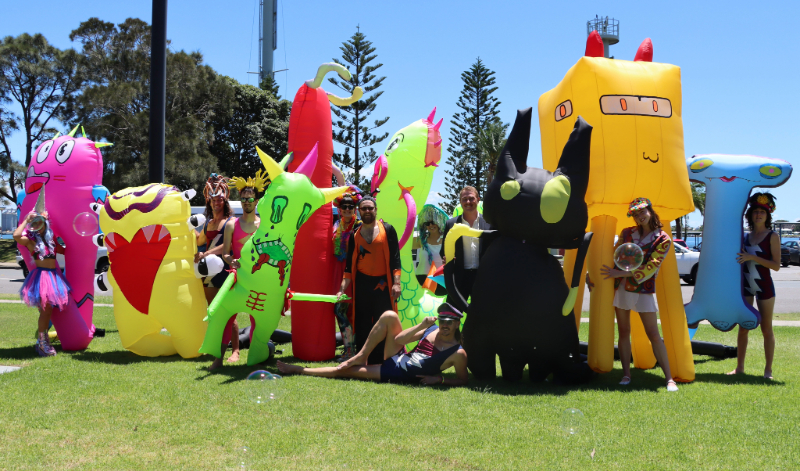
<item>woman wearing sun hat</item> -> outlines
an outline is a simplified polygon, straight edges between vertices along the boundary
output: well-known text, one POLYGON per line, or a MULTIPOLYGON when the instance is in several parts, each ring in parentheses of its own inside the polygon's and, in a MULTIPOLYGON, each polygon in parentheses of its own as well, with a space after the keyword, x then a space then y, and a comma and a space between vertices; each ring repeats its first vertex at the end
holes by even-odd
MULTIPOLYGON (((361 189, 351 184, 350 189, 332 202, 338 210, 339 218, 333 225, 333 254, 339 262, 334 264, 334 273, 333 278, 335 282, 334 293, 339 290, 345 267, 349 240, 355 230, 362 223, 355 218, 355 209, 361 199, 361 189)), ((342 302, 336 304, 334 309, 343 343, 343 352, 339 361, 344 361, 355 355, 355 342, 353 326, 354 320, 353 304, 342 302)), ((352 298, 352 286, 346 294, 352 298)))
MULTIPOLYGON (((667 390, 671 392, 678 391, 677 386, 671 375, 668 356, 658 328, 657 313, 658 308, 655 297, 655 282, 658 269, 671 247, 672 242, 668 234, 662 230, 662 224, 649 199, 645 198, 637 198, 630 203, 627 216, 634 219, 636 226, 623 229, 615 248, 626 243, 633 243, 639 246, 644 254, 642 264, 632 271, 625 271, 603 265, 601 272, 606 278, 616 278, 615 283, 616 294, 613 303, 615 309, 619 334, 618 347, 623 373, 620 385, 628 385, 631 381, 630 361, 631 357, 631 335, 630 313, 632 309, 638 312, 659 364, 664 372, 667 382, 667 390)), ((591 280, 587 279, 591 289, 591 280)))
MULTIPOLYGON (((775 197, 769 193, 755 193, 750 198, 745 218, 751 231, 744 235, 744 250, 737 255, 737 260, 743 267, 743 294, 747 302, 752 305, 755 299, 761 318, 760 325, 764 339, 765 363, 764 378, 772 379, 772 368, 775 344, 775 339, 772 326, 775 292, 770 270, 778 271, 780 267, 780 236, 771 230, 772 214, 775 209, 775 197)), ((739 327, 737 343, 737 368, 727 374, 736 374, 743 373, 749 330, 739 327)))

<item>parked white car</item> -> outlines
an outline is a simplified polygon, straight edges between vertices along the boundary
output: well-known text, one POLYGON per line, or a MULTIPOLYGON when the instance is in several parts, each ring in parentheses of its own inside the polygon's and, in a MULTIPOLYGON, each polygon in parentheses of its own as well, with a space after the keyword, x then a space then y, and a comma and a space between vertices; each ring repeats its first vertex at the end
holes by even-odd
MULTIPOLYGON (((95 273, 99 274, 108 270, 109 265, 106 247, 99 247, 97 253, 95 267, 95 273)), ((17 252, 16 261, 23 271, 23 276, 27 277, 29 271, 18 249, 17 252)), ((65 262, 64 255, 59 253, 56 257, 57 262, 60 267, 65 267, 65 262)))
POLYGON ((679 275, 687 284, 691 285, 695 284, 700 253, 686 248, 676 244, 673 244, 677 261, 679 275))

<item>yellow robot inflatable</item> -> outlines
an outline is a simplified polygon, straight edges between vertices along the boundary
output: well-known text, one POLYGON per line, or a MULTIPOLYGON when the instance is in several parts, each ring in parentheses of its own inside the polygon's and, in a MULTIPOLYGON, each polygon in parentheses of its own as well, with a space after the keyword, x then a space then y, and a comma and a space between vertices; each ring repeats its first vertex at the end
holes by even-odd
MULTIPOLYGON (((203 321, 207 307, 201 280, 196 277, 193 257, 197 250, 194 229, 204 222, 203 216, 191 216, 190 200, 195 194, 195 190, 181 191, 171 185, 151 184, 146 186, 124 189, 107 198, 104 205, 92 205, 99 214, 100 226, 105 235, 97 237, 96 242, 107 247, 110 266, 108 280, 113 287, 114 313, 123 347, 139 355, 151 357, 179 354, 184 358, 197 357, 208 325, 203 321), (161 334, 162 328, 167 328, 168 335, 161 334)), ((102 276, 97 278, 100 289, 106 278, 102 276)))
MULTIPOLYGON (((586 196, 589 214, 589 228, 594 234, 587 259, 588 270, 595 287, 590 298, 589 348, 588 365, 597 372, 611 372, 614 359, 615 312, 612 304, 614 295, 613 279, 604 280, 599 271, 603 264, 613 266, 614 237, 625 227, 633 225, 626 215, 628 204, 637 197, 648 197, 665 224, 694 210, 685 161, 681 113, 682 105, 680 67, 652 62, 652 45, 649 38, 642 43, 633 62, 603 58, 601 38, 594 31, 588 40, 586 56, 580 58, 557 86, 540 97, 538 107, 544 168, 554 172, 563 148, 579 115, 594 127, 592 138, 590 181, 586 196)), ((670 250, 659 271, 656 287, 662 331, 674 380, 683 382, 694 381, 695 372, 674 251, 670 250)), ((655 357, 638 315, 631 317, 634 366, 649 369, 655 365, 655 357)), ((566 279, 571 280, 575 250, 566 254, 564 266, 566 279)), ((584 279, 582 275, 574 316, 580 322, 584 279)))

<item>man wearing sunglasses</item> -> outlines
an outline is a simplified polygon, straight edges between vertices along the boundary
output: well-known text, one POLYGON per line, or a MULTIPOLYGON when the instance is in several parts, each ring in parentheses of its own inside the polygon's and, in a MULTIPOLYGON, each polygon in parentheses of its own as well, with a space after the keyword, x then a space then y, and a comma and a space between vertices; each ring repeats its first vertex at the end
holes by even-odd
MULTIPOLYGON (((233 177, 230 181, 235 184, 239 193, 243 214, 232 224, 228 224, 224 229, 222 258, 225 263, 234 269, 240 269, 239 259, 244 244, 258 228, 260 220, 256 214, 256 206, 259 200, 257 186, 263 190, 265 182, 258 174, 255 181, 251 178, 245 179, 237 177, 233 177)), ((227 361, 232 363, 239 360, 239 328, 237 320, 234 315, 231 331, 231 339, 232 353, 227 361)), ((222 358, 216 358, 208 370, 213 370, 223 365, 222 358)))
MULTIPOLYGON (((359 201, 358 207, 362 220, 362 225, 356 229, 349 241, 345 269, 338 296, 346 292, 348 287, 353 283, 353 297, 355 325, 354 325, 356 349, 362 347, 372 329, 386 311, 397 311, 396 301, 401 293, 400 275, 401 267, 398 238, 396 231, 391 225, 377 219, 377 207, 374 197, 366 196, 359 201)), ((379 364, 383 362, 383 345, 375 349, 367 361, 371 364, 379 364)))
POLYGON ((424 385, 437 385, 462 386, 468 384, 467 354, 461 346, 460 323, 463 316, 459 310, 446 302, 438 308, 438 318, 427 317, 419 324, 403 331, 398 315, 391 311, 386 311, 372 329, 364 345, 357 355, 336 367, 310 368, 288 364, 278 361, 277 366, 282 373, 334 378, 339 377, 356 378, 381 382, 408 383, 416 383, 424 385), (385 360, 380 364, 367 364, 367 359, 380 345, 384 346, 381 352, 385 360), (451 367, 455 369, 456 378, 444 378, 442 373, 451 367), (405 345, 419 340, 419 344, 410 352, 406 354, 405 345), (434 325, 438 319, 439 326, 434 325))

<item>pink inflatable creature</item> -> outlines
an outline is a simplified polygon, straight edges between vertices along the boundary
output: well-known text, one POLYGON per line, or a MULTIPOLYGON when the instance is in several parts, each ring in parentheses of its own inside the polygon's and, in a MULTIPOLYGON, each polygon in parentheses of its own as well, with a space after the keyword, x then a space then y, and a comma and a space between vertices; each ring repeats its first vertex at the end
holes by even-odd
MULTIPOLYGON (((91 212, 90 205, 94 203, 103 204, 109 191, 102 186, 103 158, 99 148, 110 145, 109 143, 96 143, 85 137, 74 137, 78 126, 67 135, 55 137, 42 143, 34 153, 26 175, 25 186, 26 196, 21 205, 21 219, 33 210, 40 190, 46 186, 46 207, 54 235, 63 239, 65 247, 65 275, 72 289, 72 301, 65 309, 53 309, 52 320, 64 350, 84 350, 93 338, 95 328, 92 322, 94 291, 94 275, 97 247, 92 240, 99 230, 95 213, 91 212)), ((35 267, 29 251, 21 246, 20 251, 29 269, 35 267)))

